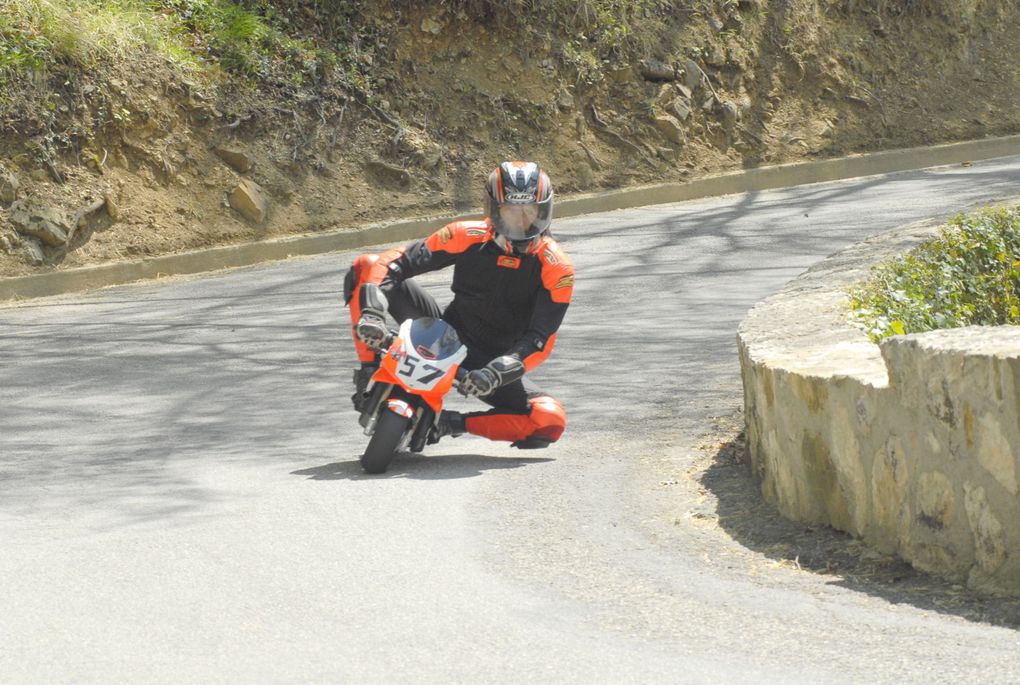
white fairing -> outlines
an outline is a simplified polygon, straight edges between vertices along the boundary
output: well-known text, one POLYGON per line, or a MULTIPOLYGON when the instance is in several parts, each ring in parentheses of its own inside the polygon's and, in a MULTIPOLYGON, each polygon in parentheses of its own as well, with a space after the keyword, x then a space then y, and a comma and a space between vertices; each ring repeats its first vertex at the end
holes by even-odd
POLYGON ((397 360, 397 375, 401 381, 408 389, 424 391, 429 391, 441 382, 444 378, 455 373, 460 364, 466 356, 467 348, 461 344, 454 354, 443 358, 431 359, 426 358, 418 353, 411 338, 411 326, 413 321, 408 319, 400 326, 399 335, 401 342, 400 356, 397 360))

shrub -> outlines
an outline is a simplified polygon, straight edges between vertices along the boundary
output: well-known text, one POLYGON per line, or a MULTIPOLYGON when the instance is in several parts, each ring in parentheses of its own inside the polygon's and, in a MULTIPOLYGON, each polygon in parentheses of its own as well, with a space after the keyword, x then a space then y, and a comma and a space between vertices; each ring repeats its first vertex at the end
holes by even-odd
POLYGON ((923 243, 903 256, 875 266, 871 280, 850 290, 852 317, 876 342, 892 335, 971 325, 993 325, 1020 324, 1020 207, 987 208, 970 215, 960 215, 940 230, 937 237, 923 243))
POLYGON ((10 0, 0 5, 0 70, 13 77, 31 71, 42 71, 59 64, 82 68, 94 67, 106 60, 118 59, 142 47, 159 47, 170 35, 169 27, 140 0, 10 0))

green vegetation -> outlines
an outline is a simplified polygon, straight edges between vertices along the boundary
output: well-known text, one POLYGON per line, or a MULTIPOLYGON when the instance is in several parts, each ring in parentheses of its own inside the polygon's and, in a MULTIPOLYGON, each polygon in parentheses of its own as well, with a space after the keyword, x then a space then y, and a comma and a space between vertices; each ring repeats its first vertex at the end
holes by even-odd
POLYGON ((852 315, 876 342, 892 335, 971 325, 993 325, 1020 324, 1020 207, 983 209, 975 214, 958 216, 933 239, 922 244, 902 257, 878 265, 871 280, 851 290, 852 315))
POLYGON ((83 69, 96 68, 149 50, 186 69, 216 68, 257 81, 303 80, 333 77, 365 90, 367 83, 366 55, 381 41, 387 27, 375 25, 370 10, 388 9, 392 17, 417 15, 422 9, 456 18, 479 17, 502 29, 518 31, 529 37, 539 37, 565 27, 573 37, 565 46, 563 59, 576 65, 586 80, 605 63, 620 56, 621 50, 636 40, 634 23, 641 18, 671 12, 673 3, 656 0, 546 0, 431 0, 425 3, 408 0, 301 0, 297 2, 275 2, 271 0, 6 0, 0 4, 0 85, 25 78, 37 78, 64 67, 83 69))
POLYGON ((89 68, 145 48, 170 49, 172 26, 146 4, 135 0, 9 0, 0 6, 0 71, 8 79, 64 65, 81 68, 89 68))
POLYGON ((320 49, 310 39, 291 39, 286 30, 286 22, 268 2, 236 2, 229 0, 8 0, 0 6, 0 85, 9 85, 22 79, 35 78, 70 69, 93 69, 128 60, 143 53, 155 53, 183 70, 221 69, 229 74, 273 81, 283 78, 298 84, 309 77, 321 76, 324 67, 338 63, 332 52, 320 49))

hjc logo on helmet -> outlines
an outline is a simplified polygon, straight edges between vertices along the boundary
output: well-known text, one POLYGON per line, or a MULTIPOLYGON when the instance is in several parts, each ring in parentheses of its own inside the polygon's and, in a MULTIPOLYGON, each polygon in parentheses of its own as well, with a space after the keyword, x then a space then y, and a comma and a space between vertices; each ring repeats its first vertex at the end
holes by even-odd
POLYGON ((520 192, 516 193, 505 193, 505 201, 513 203, 533 203, 537 201, 536 193, 527 193, 520 192))

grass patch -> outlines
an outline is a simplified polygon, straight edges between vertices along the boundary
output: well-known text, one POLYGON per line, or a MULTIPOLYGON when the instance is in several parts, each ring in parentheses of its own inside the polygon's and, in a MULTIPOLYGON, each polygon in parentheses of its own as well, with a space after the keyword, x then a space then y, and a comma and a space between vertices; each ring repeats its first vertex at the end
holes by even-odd
POLYGON ((288 80, 298 83, 323 72, 321 67, 334 65, 337 60, 315 46, 311 40, 292 39, 281 27, 278 14, 270 2, 235 2, 231 0, 8 0, 0 4, 0 87, 9 86, 21 79, 42 77, 63 69, 93 69, 128 60, 140 51, 154 52, 182 69, 220 70, 254 80, 288 80))
POLYGON ((703 2, 670 2, 663 0, 504 0, 426 0, 298 0, 289 3, 276 0, 3 0, 0 4, 0 88, 22 79, 38 79, 61 69, 92 69, 127 60, 140 50, 151 51, 186 69, 200 68, 243 77, 256 84, 299 85, 322 80, 338 82, 367 96, 373 88, 369 67, 375 47, 385 44, 388 27, 376 19, 381 8, 388 8, 389 16, 409 16, 418 12, 443 13, 458 21, 482 21, 526 39, 547 42, 551 33, 568 33, 560 54, 565 64, 574 66, 582 82, 598 81, 604 68, 653 37, 641 27, 656 26, 679 11, 689 12, 703 2))
POLYGON ((866 330, 874 342, 893 335, 972 325, 1020 325, 1020 207, 985 208, 973 214, 957 216, 932 239, 923 243, 903 256, 876 266, 871 280, 850 290, 852 318, 866 330))
POLYGON ((134 51, 147 48, 163 49, 172 38, 172 24, 139 0, 9 0, 0 6, 0 73, 11 78, 64 65, 80 68, 93 68, 107 61, 123 59, 134 51))

